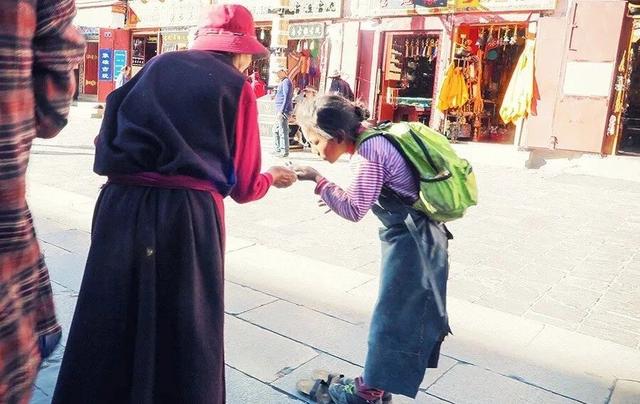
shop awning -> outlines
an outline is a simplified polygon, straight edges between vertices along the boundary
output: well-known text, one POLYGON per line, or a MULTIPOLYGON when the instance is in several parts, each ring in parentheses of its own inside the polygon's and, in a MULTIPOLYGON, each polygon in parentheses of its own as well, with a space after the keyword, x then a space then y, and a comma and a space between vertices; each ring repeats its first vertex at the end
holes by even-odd
POLYGON ((197 26, 211 6, 210 1, 206 0, 164 0, 166 1, 152 0, 145 1, 139 0, 129 1, 129 5, 135 17, 130 23, 132 28, 148 28, 186 26, 197 26))
POLYGON ((79 4, 77 8, 77 13, 73 21, 73 24, 80 27, 109 28, 124 28, 124 9, 120 8, 122 1, 98 1, 96 2, 79 4))

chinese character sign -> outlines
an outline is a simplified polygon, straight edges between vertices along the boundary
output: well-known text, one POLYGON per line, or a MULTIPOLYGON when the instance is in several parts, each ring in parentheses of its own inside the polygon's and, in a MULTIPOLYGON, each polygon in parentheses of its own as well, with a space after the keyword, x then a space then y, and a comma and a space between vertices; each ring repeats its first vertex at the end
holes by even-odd
POLYGON ((112 63, 112 49, 99 49, 99 65, 98 69, 99 75, 99 81, 111 81, 113 78, 112 72, 113 68, 112 63))
POLYGON ((127 50, 114 50, 113 55, 113 63, 114 67, 113 72, 113 80, 116 80, 118 76, 122 69, 126 66, 127 62, 127 50))

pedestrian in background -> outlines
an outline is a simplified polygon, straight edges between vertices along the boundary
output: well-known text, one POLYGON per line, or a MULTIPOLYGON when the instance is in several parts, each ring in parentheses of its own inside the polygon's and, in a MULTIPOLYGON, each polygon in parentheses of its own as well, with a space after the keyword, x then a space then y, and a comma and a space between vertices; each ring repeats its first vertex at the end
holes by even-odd
POLYGON ((288 77, 287 69, 282 65, 274 67, 273 72, 277 74, 279 82, 274 99, 275 103, 276 121, 273 127, 274 145, 274 154, 280 157, 287 157, 289 154, 289 118, 293 110, 292 102, 294 89, 291 81, 288 77))
POLYGON ((418 179, 409 164, 391 142, 383 136, 374 136, 365 140, 357 147, 357 138, 367 130, 362 124, 370 115, 360 104, 350 102, 338 95, 326 95, 305 100, 296 110, 296 118, 312 145, 323 160, 334 163, 344 154, 354 154, 352 161, 355 174, 353 181, 346 191, 326 179, 312 167, 295 167, 299 179, 317 183, 315 191, 332 211, 345 219, 356 222, 361 220, 371 209, 383 224, 380 236, 383 248, 380 289, 369 332, 369 346, 363 376, 329 385, 329 393, 335 404, 375 404, 391 401, 390 392, 415 397, 423 380, 426 368, 437 368, 441 343, 449 332, 448 317, 442 315, 436 303, 433 289, 425 288, 423 280, 423 261, 419 250, 429 251, 428 269, 432 273, 439 290, 446 292, 448 269, 448 239, 450 235, 444 226, 431 220, 423 213, 411 207, 419 195, 418 179), (413 237, 405 222, 409 216, 419 232, 420 244, 413 237))
POLYGON ((296 180, 295 173, 283 167, 274 167, 262 174, 256 98, 244 72, 250 65, 253 55, 265 55, 269 52, 256 39, 253 18, 246 8, 236 5, 217 5, 212 8, 204 25, 200 27, 189 51, 163 53, 152 60, 125 86, 109 95, 102 126, 97 141, 94 172, 109 177, 96 205, 88 260, 53 402, 62 404, 83 403, 104 404, 121 403, 225 403, 225 391, 223 333, 224 319, 224 268, 225 230, 223 197, 231 196, 239 204, 261 199, 272 186, 287 187, 296 180))
POLYGON ((65 126, 76 85, 72 70, 82 59, 84 48, 82 36, 71 24, 75 14, 74 0, 44 0, 36 1, 6 0, 0 4, 0 403, 29 403, 38 368, 43 360, 56 348, 61 336, 61 328, 56 320, 49 276, 33 227, 33 221, 25 199, 25 178, 31 145, 34 138, 52 138, 65 126))
POLYGON ((341 95, 348 100, 354 101, 355 97, 353 92, 350 86, 346 81, 341 78, 341 74, 339 70, 335 70, 329 76, 332 80, 329 91, 329 93, 341 95))
POLYGON ((131 69, 132 68, 128 65, 122 68, 116 79, 116 83, 115 87, 116 89, 121 87, 128 82, 130 78, 131 69))

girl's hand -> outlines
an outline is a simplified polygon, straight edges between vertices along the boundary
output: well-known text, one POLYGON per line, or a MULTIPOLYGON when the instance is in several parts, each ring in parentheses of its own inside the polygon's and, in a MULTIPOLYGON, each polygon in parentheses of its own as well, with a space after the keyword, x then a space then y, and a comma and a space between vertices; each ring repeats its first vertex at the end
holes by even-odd
POLYGON ((318 171, 311 167, 307 166, 297 166, 293 168, 296 174, 298 179, 304 181, 311 181, 318 182, 322 177, 318 171))
POLYGON ((292 185, 297 179, 296 173, 288 168, 282 167, 271 167, 267 172, 271 174, 273 178, 273 185, 277 188, 286 188, 292 185))

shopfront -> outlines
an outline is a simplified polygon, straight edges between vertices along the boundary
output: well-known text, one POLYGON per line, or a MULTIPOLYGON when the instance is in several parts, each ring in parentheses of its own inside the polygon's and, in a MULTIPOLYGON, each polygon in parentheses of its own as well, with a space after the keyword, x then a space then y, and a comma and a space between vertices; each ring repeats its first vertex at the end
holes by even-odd
MULTIPOLYGON (((502 22, 504 17, 490 23, 478 23, 478 17, 473 18, 462 18, 455 28, 452 57, 438 99, 437 108, 446 115, 439 129, 453 140, 459 138, 510 144, 514 143, 518 127, 511 121, 505 122, 500 113, 502 106, 507 102, 506 95, 529 35, 530 40, 534 39, 529 33, 529 21, 502 22)), ((533 80, 533 70, 530 78, 533 80)))
POLYGON ((326 56, 326 47, 325 26, 325 22, 312 22, 310 23, 293 23, 289 25, 289 36, 287 58, 287 63, 289 71, 289 77, 296 88, 301 90, 308 86, 317 89, 319 88, 321 79, 321 67, 326 56))
POLYGON ((438 63, 440 59, 441 39, 441 33, 436 31, 415 31, 411 32, 384 32, 384 68, 382 72, 380 111, 379 115, 380 120, 401 121, 419 121, 426 124, 430 123, 435 88, 438 63))
POLYGON ((211 6, 211 0, 133 0, 129 2, 130 12, 128 20, 128 26, 131 30, 131 45, 130 49, 132 70, 133 75, 142 69, 151 58, 162 53, 187 49, 189 42, 189 31, 196 27, 211 6))
MULTIPOLYGON (((450 40, 447 34, 447 17, 452 11, 447 1, 411 2, 399 0, 377 1, 362 0, 357 2, 352 2, 352 15, 360 20, 358 30, 355 92, 357 98, 364 102, 372 112, 372 119, 379 121, 420 121, 426 124, 431 124, 438 119, 434 109, 434 101, 446 58, 450 40)), ((345 52, 350 52, 351 48, 345 48, 345 52)))
POLYGON ((619 129, 617 151, 620 154, 640 156, 640 6, 638 6, 638 13, 633 20, 629 43, 627 50, 619 66, 619 77, 620 79, 616 85, 617 93, 614 110, 620 114, 620 120, 621 124, 619 129))

